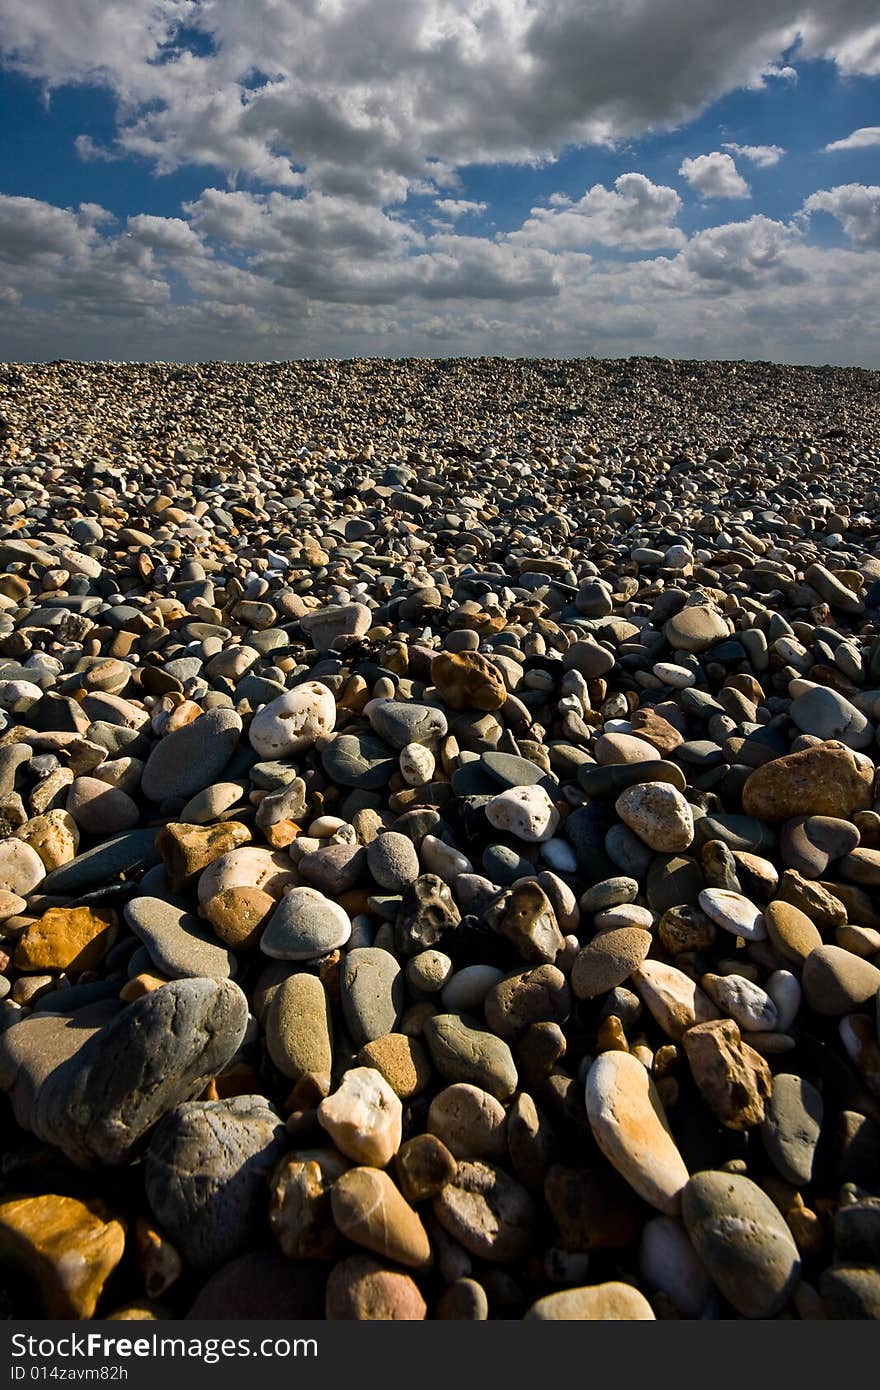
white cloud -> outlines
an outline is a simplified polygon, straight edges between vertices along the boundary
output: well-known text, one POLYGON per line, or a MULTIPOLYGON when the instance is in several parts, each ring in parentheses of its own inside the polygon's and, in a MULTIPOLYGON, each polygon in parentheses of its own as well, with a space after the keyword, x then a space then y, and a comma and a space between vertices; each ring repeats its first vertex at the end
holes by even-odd
POLYGON ((785 148, 775 144, 765 145, 758 145, 740 144, 733 142, 725 142, 722 148, 746 159, 758 167, 774 167, 786 153, 785 148))
POLYGON ((880 145, 880 126, 859 128, 846 137, 832 142, 823 147, 825 152, 845 151, 866 148, 880 145))
POLYGON ((122 157, 120 152, 112 150, 95 142, 92 137, 87 134, 80 134, 75 137, 74 148, 79 158, 86 163, 113 162, 117 161, 122 157))
POLYGON ((114 147, 145 156, 162 173, 193 163, 207 163, 231 179, 240 173, 284 189, 304 187, 387 205, 423 180, 470 162, 546 160, 570 143, 611 142, 681 125, 726 93, 790 76, 785 57, 832 59, 844 73, 880 72, 880 33, 874 0, 741 0, 706 0, 696 8, 690 0, 552 0, 420 0, 325 0, 283 5, 276 0, 211 0, 65 0, 61 23, 58 0, 0 0, 0 29, 6 61, 50 86, 81 81, 107 88, 117 101, 118 125, 114 147))
POLYGON ((807 216, 817 212, 825 212, 837 219, 849 240, 856 245, 866 247, 880 247, 880 186, 868 186, 854 183, 838 186, 829 190, 820 190, 809 196, 804 203, 802 213, 807 216))
POLYGON ((454 221, 463 216, 468 215, 478 216, 487 210, 487 203, 483 201, 474 201, 463 199, 451 199, 445 198, 435 200, 435 207, 443 214, 454 221))
POLYGON ((719 151, 683 160, 678 172, 703 199, 720 198, 741 198, 750 196, 749 186, 739 173, 732 157, 719 151))
POLYGON ((679 259, 682 269, 709 285, 726 292, 732 289, 750 289, 769 284, 773 286, 797 283, 804 279, 804 272, 793 253, 800 243, 801 235, 797 227, 757 215, 743 222, 724 224, 700 231, 691 238, 679 259))
POLYGON ((588 245, 599 244, 630 250, 654 250, 684 244, 683 232, 672 225, 681 206, 681 199, 672 187, 655 184, 642 173, 630 172, 616 178, 613 190, 599 184, 592 186, 579 201, 572 201, 559 194, 551 195, 549 207, 532 207, 530 216, 518 230, 508 234, 507 240, 554 250, 577 250, 588 245))

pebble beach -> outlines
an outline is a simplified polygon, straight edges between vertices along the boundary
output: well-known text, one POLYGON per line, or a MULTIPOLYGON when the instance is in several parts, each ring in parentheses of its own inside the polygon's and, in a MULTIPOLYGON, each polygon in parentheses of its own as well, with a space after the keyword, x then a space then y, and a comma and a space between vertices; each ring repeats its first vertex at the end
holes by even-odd
POLYGON ((0 1310, 4 1318, 432 1320, 878 1319, 880 1311, 880 372, 736 362, 495 358, 129 365, 73 362, 0 365, 0 1310))

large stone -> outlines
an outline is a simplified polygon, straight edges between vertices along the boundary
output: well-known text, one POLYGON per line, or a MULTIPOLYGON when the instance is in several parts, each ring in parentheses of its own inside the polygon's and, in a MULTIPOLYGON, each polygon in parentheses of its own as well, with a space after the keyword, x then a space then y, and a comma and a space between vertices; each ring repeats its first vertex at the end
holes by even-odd
POLYGON ((800 815, 820 815, 848 819, 857 811, 870 809, 873 797, 873 771, 858 762, 848 747, 840 743, 826 743, 772 760, 750 774, 743 789, 743 810, 765 822, 779 823, 800 815))
POLYGON ((688 1171, 672 1136, 656 1087, 642 1064, 628 1052, 610 1051, 599 1056, 591 1066, 586 1083, 586 1108, 591 1129, 601 1151, 628 1184, 648 1203, 668 1215, 676 1215, 680 1208, 681 1193, 688 1180, 688 1171))
POLYGON ((28 926, 19 938, 15 953, 16 968, 26 971, 68 971, 76 973, 97 968, 117 936, 117 916, 111 908, 75 908, 52 908, 37 921, 28 926))
POLYGON ((687 1232, 710 1277, 739 1314, 748 1318, 771 1318, 781 1311, 792 1295, 800 1273, 800 1260, 795 1243, 779 1209, 753 1181, 740 1175, 703 1170, 690 1179, 682 1197, 682 1213, 687 1232))
POLYGON ((157 1121, 173 1107, 198 1095, 232 1058, 244 1035, 248 1014, 246 997, 232 981, 208 979, 177 980, 146 994, 96 1027, 89 1027, 85 1018, 34 1014, 0 1034, 0 1086, 10 1093, 17 1122, 46 1142, 57 1146, 78 1166, 123 1164, 157 1121))
POLYGON ((166 735, 153 749, 145 765, 141 781, 141 790, 148 800, 159 802, 172 798, 187 798, 218 780, 237 746, 242 730, 242 719, 233 709, 219 707, 208 711, 195 720, 166 735))
POLYGON ((42 1316, 49 1319, 92 1319, 106 1281, 122 1259, 125 1243, 125 1226, 97 1199, 80 1200, 71 1196, 43 1194, 0 1201, 0 1260, 20 1269, 34 1280, 39 1290, 42 1316))
POLYGON ((151 1209, 162 1230, 170 1237, 186 1263, 199 1268, 213 1267, 236 1254, 255 1237, 265 1202, 267 1177, 281 1153, 284 1129, 277 1114, 261 1096, 241 1095, 228 1100, 182 1104, 171 1111, 153 1133, 144 1161, 144 1188, 151 1209))
POLYGON ((733 1130, 744 1130, 760 1124, 764 1120, 766 1100, 770 1097, 772 1081, 770 1070, 762 1056, 742 1040, 739 1029, 733 1019, 721 1019, 698 1024, 684 1034, 684 1047, 694 1080, 707 1104, 721 1124, 733 1130))
POLYGON ((332 1186, 330 1196, 333 1218, 338 1230, 350 1240, 383 1257, 410 1268, 423 1269, 430 1265, 432 1256, 429 1240, 420 1218, 405 1200, 387 1173, 371 1167, 355 1167, 340 1176, 332 1186))

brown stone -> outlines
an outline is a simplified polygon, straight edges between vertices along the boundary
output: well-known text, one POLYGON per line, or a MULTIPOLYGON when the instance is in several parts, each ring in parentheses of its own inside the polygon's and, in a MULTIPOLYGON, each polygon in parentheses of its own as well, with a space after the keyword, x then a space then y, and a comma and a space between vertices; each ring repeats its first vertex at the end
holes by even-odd
POLYGON ((135 1241, 138 1263, 144 1282, 144 1287, 149 1298, 157 1298, 178 1279, 182 1271, 182 1262, 178 1253, 172 1244, 158 1229, 145 1219, 139 1217, 135 1226, 135 1241))
POLYGON ((792 904, 783 900, 774 900, 764 908, 764 917, 771 946, 775 954, 787 964, 800 968, 811 951, 822 944, 822 937, 814 924, 806 914, 792 904))
POLYGON ((631 719, 632 731, 640 738, 648 742, 660 752, 661 756, 665 758, 674 752, 684 741, 682 734, 667 720, 650 708, 640 708, 633 712, 631 719))
POLYGON ((857 811, 870 809, 873 797, 873 770, 859 766, 851 750, 841 743, 831 741, 769 761, 754 771, 746 781, 743 790, 743 808, 746 813, 766 822, 779 823, 797 816, 818 815, 848 819, 857 811))
POLYGON ((254 949, 258 944, 264 928, 277 903, 269 894, 256 887, 238 886, 223 890, 210 898, 202 909, 203 914, 213 927, 218 937, 227 945, 237 951, 254 949))
POLYGON ((46 1194, 9 1199, 0 1203, 0 1253, 5 1261, 21 1266, 39 1285, 44 1318, 87 1319, 92 1317, 106 1281, 122 1258, 125 1242, 125 1228, 97 1198, 83 1201, 67 1196, 46 1194))
POLYGON ((441 1139, 432 1134, 421 1134, 409 1139, 402 1145, 395 1158, 395 1169, 400 1189, 408 1202, 416 1203, 436 1195, 446 1184, 454 1179, 458 1166, 457 1162, 441 1139))
POLYGON ((79 844, 80 834, 75 821, 68 811, 58 808, 33 817, 16 831, 16 838, 22 839, 38 854, 48 873, 70 862, 75 858, 79 844))
POLYGON ((811 952, 804 963, 802 978, 803 989, 807 1003, 821 1015, 838 1016, 874 1002, 880 988, 880 970, 870 962, 837 946, 820 945, 811 952))
POLYGON ((286 1155, 277 1166, 269 1181, 269 1227, 285 1256, 292 1259, 322 1259, 330 1257, 340 1248, 341 1238, 333 1222, 329 1193, 332 1185, 348 1168, 346 1161, 332 1149, 317 1149, 309 1151, 304 1150, 286 1155))
POLYGON ((565 945, 551 902, 540 886, 533 881, 517 884, 493 903, 484 915, 485 922, 508 941, 521 959, 530 963, 551 964, 565 945))
POLYGON ((425 1088, 431 1080, 432 1070, 429 1057, 425 1048, 418 1040, 399 1033, 389 1033, 369 1042, 362 1047, 357 1058, 358 1065, 375 1068, 385 1079, 398 1096, 403 1100, 409 1099, 425 1088))
POLYGON ((645 1296, 631 1285, 616 1280, 604 1283, 569 1289, 546 1295, 536 1301, 524 1315, 526 1320, 595 1320, 599 1321, 620 1320, 654 1320, 655 1315, 645 1296))
POLYGON ((744 1130, 762 1123, 772 1087, 772 1078, 769 1067, 761 1055, 743 1041, 738 1026, 731 1019, 721 1019, 699 1024, 685 1032, 683 1043, 695 1082, 711 1110, 723 1126, 735 1130, 744 1130))
POLYGON ((178 892, 188 884, 210 863, 221 856, 251 841, 251 833, 246 825, 234 820, 205 826, 187 823, 168 823, 160 830, 156 840, 156 847, 164 864, 168 885, 172 892, 178 892))
POLYGON ((446 1185, 433 1202, 434 1213, 444 1230, 476 1258, 503 1265, 523 1258, 531 1247, 537 1220, 536 1208, 526 1189, 500 1168, 488 1163, 467 1161, 460 1164, 456 1178, 446 1185))
POLYGON ((337 1263, 327 1280, 325 1314, 327 1320, 424 1320, 427 1311, 425 1302, 417 1286, 411 1277, 400 1272, 383 1268, 377 1261, 365 1256, 354 1256, 337 1263))
POLYGON ((507 702, 507 692, 500 670, 479 652, 441 652, 431 661, 430 678, 447 707, 453 710, 475 709, 489 712, 499 709, 507 702))
POLYGON ((512 973, 490 989, 484 1002, 484 1016, 489 1027, 494 1033, 508 1041, 515 1041, 533 1024, 544 1022, 562 1024, 567 1018, 571 1009, 571 991, 563 973, 553 965, 545 964, 512 973))
POLYGON ((716 929, 710 918, 698 907, 688 904, 683 904, 669 908, 663 913, 658 926, 658 936, 663 947, 673 956, 684 952, 705 950, 713 945, 716 935, 716 929))
POLYGON ((786 869, 781 877, 776 894, 776 899, 788 902, 802 911, 820 930, 835 929, 848 921, 847 909, 842 899, 822 884, 808 879, 793 869, 786 869))
POLYGON ((342 1235, 372 1252, 410 1268, 425 1269, 432 1263, 432 1253, 427 1233, 418 1215, 406 1201, 387 1173, 371 1167, 355 1167, 342 1174, 332 1186, 330 1198, 334 1223, 342 1235))
POLYGON ((19 940, 15 954, 16 968, 26 971, 40 970, 77 972, 95 969, 101 962, 117 935, 117 916, 111 908, 52 908, 25 930, 19 940))
POLYGON ((575 957, 571 973, 571 987, 578 999, 592 999, 624 983, 645 959, 652 944, 651 933, 638 927, 632 926, 609 929, 600 933, 575 957))

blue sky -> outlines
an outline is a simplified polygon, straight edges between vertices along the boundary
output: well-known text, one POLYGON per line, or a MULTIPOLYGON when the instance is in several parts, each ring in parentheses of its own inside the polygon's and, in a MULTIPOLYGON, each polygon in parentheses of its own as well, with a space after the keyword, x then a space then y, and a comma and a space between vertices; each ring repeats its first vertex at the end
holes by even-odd
POLYGON ((467 354, 749 357, 880 366, 880 21, 867 0, 740 0, 733 15, 726 0, 508 0, 297 0, 212 0, 0 0, 0 350, 6 358, 164 359, 467 354))

